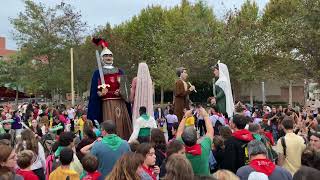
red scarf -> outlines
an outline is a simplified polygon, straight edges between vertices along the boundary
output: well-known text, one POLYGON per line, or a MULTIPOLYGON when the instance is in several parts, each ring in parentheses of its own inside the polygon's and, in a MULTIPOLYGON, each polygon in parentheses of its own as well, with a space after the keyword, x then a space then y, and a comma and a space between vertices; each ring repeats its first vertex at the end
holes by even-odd
POLYGON ((143 164, 142 166, 143 170, 151 177, 152 177, 153 180, 156 180, 157 179, 153 171, 153 168, 144 166, 143 164))
POLYGON ((249 141, 253 140, 253 136, 252 136, 251 132, 245 129, 241 129, 241 130, 236 131, 231 135, 237 139, 244 141, 250 142, 249 141))
POLYGON ((97 171, 96 171, 92 173, 88 173, 82 180, 98 180, 101 175, 101 173, 97 171))
POLYGON ((274 145, 274 140, 273 136, 271 132, 264 132, 265 136, 269 139, 272 146, 274 145))
POLYGON ((202 153, 201 149, 201 145, 200 144, 196 144, 190 147, 188 146, 185 146, 185 149, 186 153, 192 154, 193 156, 200 155, 201 155, 201 151, 202 153))
POLYGON ((274 163, 268 159, 255 159, 251 161, 250 160, 249 166, 253 168, 255 171, 263 173, 267 175, 268 176, 270 176, 273 172, 276 167, 274 163))

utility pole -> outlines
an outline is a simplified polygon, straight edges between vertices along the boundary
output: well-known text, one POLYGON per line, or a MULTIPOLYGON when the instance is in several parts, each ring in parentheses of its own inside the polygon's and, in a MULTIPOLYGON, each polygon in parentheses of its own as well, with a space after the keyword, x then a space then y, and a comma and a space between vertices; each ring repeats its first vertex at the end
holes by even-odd
POLYGON ((74 75, 73 71, 74 73, 73 66, 73 48, 70 49, 71 63, 71 102, 73 107, 75 105, 75 101, 74 86, 74 75))
POLYGON ((265 85, 264 81, 261 82, 262 92, 262 104, 264 105, 266 103, 265 100, 265 85))
POLYGON ((290 80, 289 83, 289 104, 293 106, 292 101, 292 88, 293 80, 290 80))

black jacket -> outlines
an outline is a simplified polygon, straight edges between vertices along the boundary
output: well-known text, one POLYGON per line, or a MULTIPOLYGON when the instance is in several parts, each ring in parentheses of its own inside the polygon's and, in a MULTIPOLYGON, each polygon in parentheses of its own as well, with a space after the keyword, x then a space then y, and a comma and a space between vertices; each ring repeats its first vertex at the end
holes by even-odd
POLYGON ((248 142, 237 139, 235 137, 231 137, 224 142, 225 146, 225 149, 217 154, 218 158, 218 164, 220 161, 220 166, 219 164, 220 169, 226 169, 236 173, 239 168, 245 165, 246 158, 245 153, 245 148, 248 142))
POLYGON ((155 165, 156 165, 160 167, 161 167, 162 164, 166 157, 165 151, 164 153, 163 151, 159 149, 155 149, 156 161, 155 165))

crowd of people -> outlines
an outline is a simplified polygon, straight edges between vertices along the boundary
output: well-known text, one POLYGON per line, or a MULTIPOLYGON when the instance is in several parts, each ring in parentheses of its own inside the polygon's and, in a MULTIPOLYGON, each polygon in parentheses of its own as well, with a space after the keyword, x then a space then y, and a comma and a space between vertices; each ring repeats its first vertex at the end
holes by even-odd
POLYGON ((309 107, 293 108, 289 105, 285 108, 272 106, 250 107, 240 103, 236 104, 233 117, 218 113, 215 106, 204 107, 200 105, 191 105, 189 109, 185 109, 183 118, 180 122, 175 114, 171 105, 164 108, 158 107, 154 109, 154 114, 148 114, 146 107, 140 107, 138 117, 133 125, 133 132, 128 140, 118 136, 116 123, 112 120, 105 120, 101 123, 87 119, 86 114, 86 106, 80 105, 73 107, 69 105, 43 106, 33 102, 20 105, 15 109, 9 105, 1 106, 0 131, 0 179, 9 180, 13 179, 38 180, 52 179, 87 180, 154 180, 158 179, 175 180, 219 179, 224 180, 269 179, 273 180, 308 179, 316 179, 320 173, 320 111, 309 107))

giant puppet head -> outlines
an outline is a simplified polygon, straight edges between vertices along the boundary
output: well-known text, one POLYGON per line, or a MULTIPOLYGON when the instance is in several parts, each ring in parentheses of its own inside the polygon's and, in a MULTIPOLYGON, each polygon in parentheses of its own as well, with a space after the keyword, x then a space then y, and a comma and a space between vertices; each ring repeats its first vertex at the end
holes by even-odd
POLYGON ((108 48, 108 44, 104 39, 100 38, 93 38, 92 41, 95 45, 100 46, 103 48, 103 49, 100 55, 101 59, 101 62, 103 66, 112 66, 113 62, 113 54, 108 48))
POLYGON ((182 79, 184 81, 186 81, 188 77, 187 70, 187 69, 183 67, 180 67, 176 69, 176 73, 178 77, 182 79))
POLYGON ((218 62, 216 65, 211 67, 214 77, 218 78, 219 76, 219 67, 218 62))

